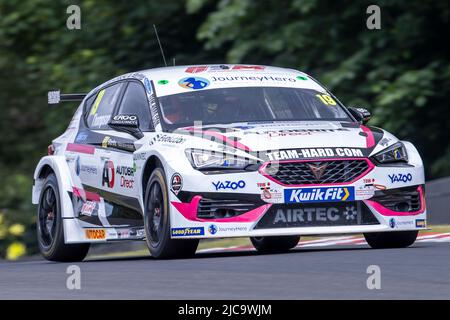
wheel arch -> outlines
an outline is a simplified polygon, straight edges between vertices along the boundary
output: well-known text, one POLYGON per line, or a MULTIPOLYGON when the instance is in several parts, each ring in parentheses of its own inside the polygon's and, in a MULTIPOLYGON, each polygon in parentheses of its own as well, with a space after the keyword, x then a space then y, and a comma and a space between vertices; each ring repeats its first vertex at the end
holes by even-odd
POLYGON ((73 183, 69 168, 65 159, 65 157, 59 156, 46 156, 41 159, 36 168, 34 174, 34 183, 32 193, 32 204, 38 204, 43 185, 45 180, 49 174, 54 173, 57 179, 60 192, 62 195, 66 191, 71 192, 73 183))
POLYGON ((142 199, 145 195, 148 180, 155 169, 159 167, 163 169, 164 170, 163 164, 159 157, 155 155, 153 155, 148 158, 144 167, 144 168, 141 181, 142 193, 141 191, 142 199))

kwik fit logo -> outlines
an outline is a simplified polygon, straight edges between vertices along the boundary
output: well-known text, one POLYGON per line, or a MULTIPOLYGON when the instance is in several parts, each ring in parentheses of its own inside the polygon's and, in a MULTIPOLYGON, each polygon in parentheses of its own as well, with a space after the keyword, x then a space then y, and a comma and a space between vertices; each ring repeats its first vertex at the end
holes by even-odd
POLYGON ((325 202, 330 202, 351 201, 355 200, 355 192, 354 187, 320 187, 316 188, 310 188, 292 189, 288 189, 284 191, 284 197, 285 203, 302 203, 325 202))

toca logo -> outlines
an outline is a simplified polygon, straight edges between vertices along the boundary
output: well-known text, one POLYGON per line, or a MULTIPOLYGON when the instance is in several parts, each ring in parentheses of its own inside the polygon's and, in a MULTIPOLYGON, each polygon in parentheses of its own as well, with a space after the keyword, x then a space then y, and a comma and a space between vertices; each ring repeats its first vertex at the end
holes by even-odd
POLYGON ((92 240, 102 240, 106 239, 106 233, 104 229, 87 229, 86 231, 85 229, 86 238, 92 240))

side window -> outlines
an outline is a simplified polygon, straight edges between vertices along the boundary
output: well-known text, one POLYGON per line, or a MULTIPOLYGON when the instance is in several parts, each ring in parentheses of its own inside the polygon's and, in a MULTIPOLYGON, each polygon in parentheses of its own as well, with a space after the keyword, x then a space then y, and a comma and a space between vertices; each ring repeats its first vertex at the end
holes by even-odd
POLYGON ((94 101, 87 114, 87 124, 89 128, 97 130, 108 129, 108 123, 110 119, 116 103, 119 97, 123 83, 120 83, 113 85, 99 91, 94 101))
POLYGON ((137 115, 139 119, 140 127, 141 131, 148 131, 152 129, 150 109, 145 91, 143 85, 134 81, 129 82, 129 83, 119 108, 118 114, 137 115))

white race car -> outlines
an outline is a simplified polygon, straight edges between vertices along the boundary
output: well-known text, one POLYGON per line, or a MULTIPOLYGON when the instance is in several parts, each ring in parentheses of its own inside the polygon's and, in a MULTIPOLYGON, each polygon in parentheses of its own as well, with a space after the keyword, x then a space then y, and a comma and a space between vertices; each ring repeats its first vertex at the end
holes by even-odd
POLYGON ((82 101, 67 129, 49 145, 48 155, 41 159, 34 173, 33 203, 38 205, 37 231, 41 253, 47 259, 57 261, 78 261, 84 259, 91 244, 122 240, 146 240, 152 256, 163 259, 195 254, 199 238, 249 237, 258 251, 282 251, 295 247, 301 235, 349 234, 362 233, 372 248, 405 247, 413 244, 420 229, 426 228, 423 163, 417 150, 410 142, 401 141, 382 129, 365 126, 371 114, 363 108, 347 108, 325 88, 310 76, 296 70, 265 66, 245 65, 205 65, 150 69, 117 77, 84 94, 62 94, 57 90, 48 93, 49 105, 64 101, 82 101))

